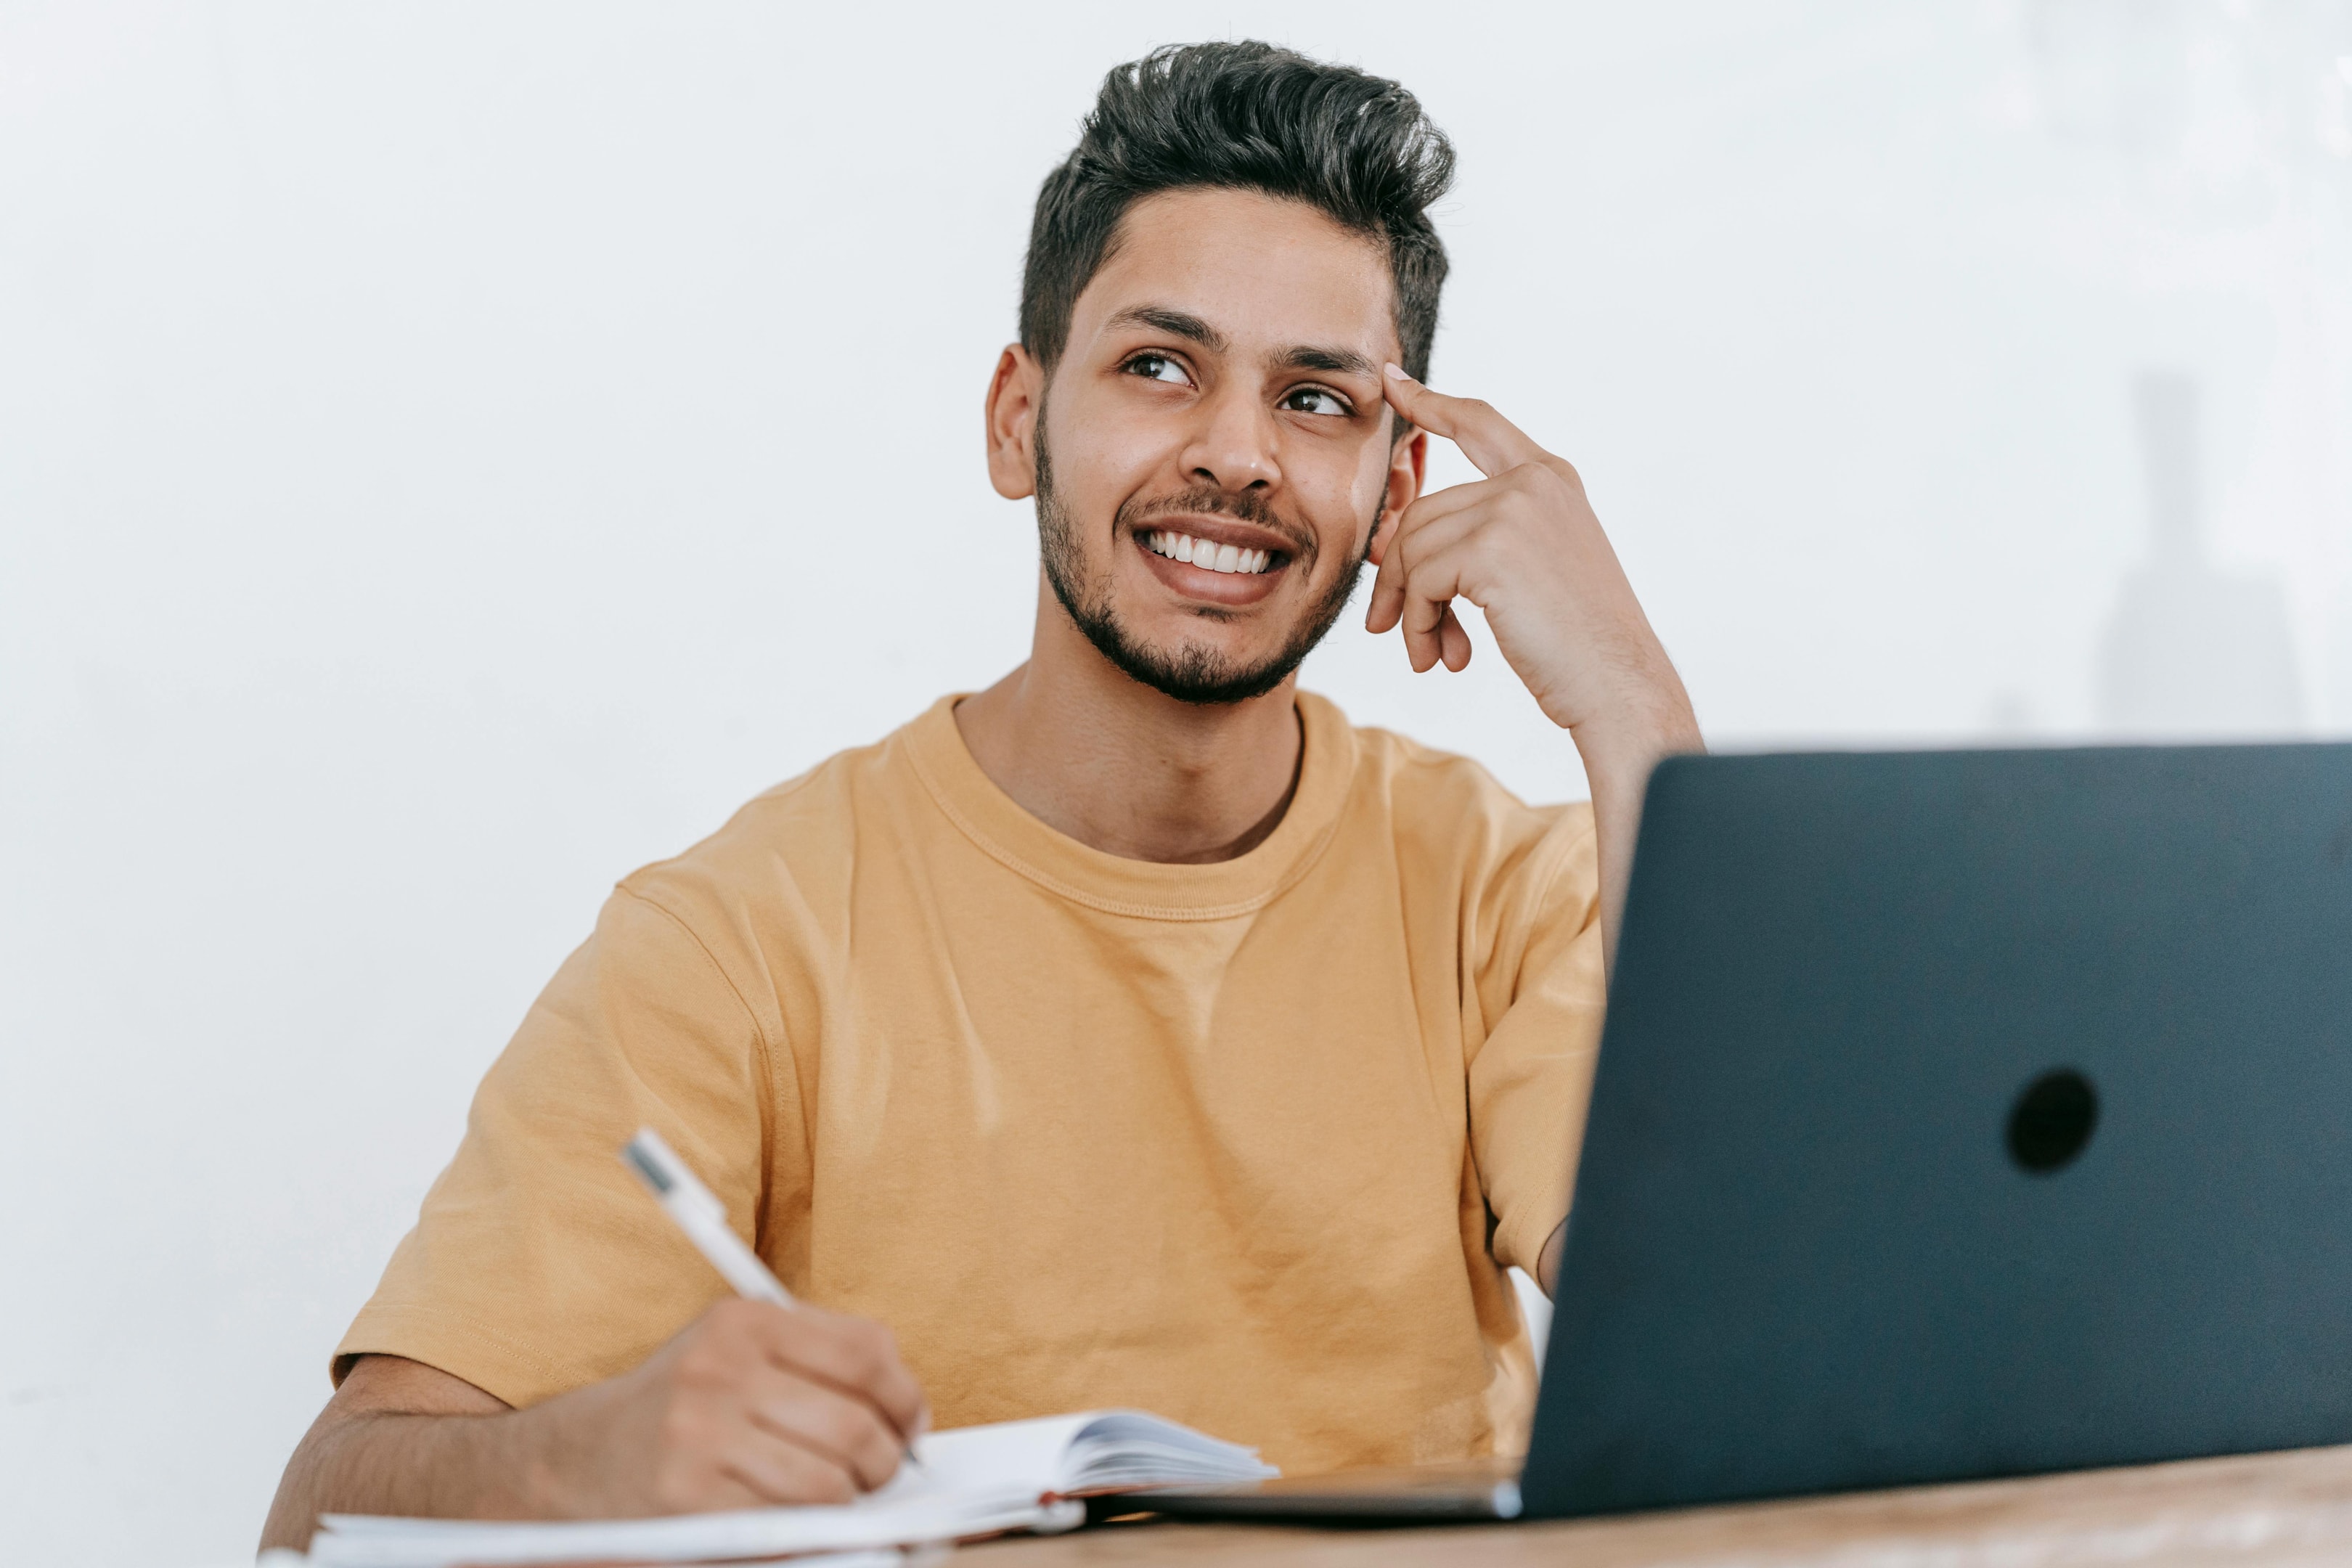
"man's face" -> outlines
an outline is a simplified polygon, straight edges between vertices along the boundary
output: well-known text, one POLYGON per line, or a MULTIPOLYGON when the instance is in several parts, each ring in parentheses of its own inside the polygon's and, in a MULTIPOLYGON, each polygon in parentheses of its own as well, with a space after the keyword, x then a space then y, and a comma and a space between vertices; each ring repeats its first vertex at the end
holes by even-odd
POLYGON ((1239 191, 1163 193, 1130 208, 1115 248, 1077 300, 1066 349, 1041 395, 1030 451, 1046 573, 1061 604, 1101 651, 1133 677, 1187 701, 1230 702, 1262 694, 1283 681, 1345 606, 1375 528, 1417 492, 1421 443, 1392 444, 1380 367, 1400 357, 1385 248, 1304 205, 1239 191))

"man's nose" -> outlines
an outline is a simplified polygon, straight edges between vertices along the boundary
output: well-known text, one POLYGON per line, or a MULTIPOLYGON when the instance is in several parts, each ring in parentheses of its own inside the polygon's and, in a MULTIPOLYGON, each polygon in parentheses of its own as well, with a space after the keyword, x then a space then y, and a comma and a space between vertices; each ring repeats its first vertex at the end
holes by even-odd
POLYGON ((1230 493, 1274 489, 1279 482, 1280 471, 1276 450, 1280 432, 1271 413, 1251 391, 1228 386, 1196 406, 1197 419, 1181 459, 1188 477, 1230 493))

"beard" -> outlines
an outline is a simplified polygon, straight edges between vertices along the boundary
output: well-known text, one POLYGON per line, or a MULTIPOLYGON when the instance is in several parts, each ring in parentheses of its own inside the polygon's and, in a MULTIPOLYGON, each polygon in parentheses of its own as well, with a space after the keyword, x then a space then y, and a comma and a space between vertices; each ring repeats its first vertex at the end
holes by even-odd
MULTIPOLYGON (((1281 650, 1256 663, 1241 663, 1198 643, 1184 640, 1171 650, 1139 640, 1118 617, 1108 570, 1088 582, 1076 527, 1054 489, 1041 409, 1035 439, 1036 509, 1044 568, 1057 600, 1092 645, 1127 677, 1180 701, 1199 705, 1230 705, 1265 696, 1290 677, 1331 628, 1351 597, 1369 554, 1370 530, 1362 551, 1307 609, 1281 650)), ((1141 519, 1160 511, 1226 515, 1297 538, 1300 531, 1282 524, 1265 504, 1255 498, 1202 486, 1168 499, 1123 502, 1114 519, 1114 539, 1128 540, 1141 519)), ((1207 608, 1206 618, 1226 619, 1232 612, 1207 608)), ((1312 555, 1295 552, 1292 563, 1303 567, 1312 555)))

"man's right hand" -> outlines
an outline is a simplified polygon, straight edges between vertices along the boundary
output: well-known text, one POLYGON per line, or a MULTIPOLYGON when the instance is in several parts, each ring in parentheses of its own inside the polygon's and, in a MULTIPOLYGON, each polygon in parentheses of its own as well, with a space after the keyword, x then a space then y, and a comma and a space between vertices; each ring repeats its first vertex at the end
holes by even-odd
POLYGON ((554 1510, 568 1514, 661 1514, 791 1503, 845 1503, 887 1482, 928 1417, 927 1406, 888 1331, 871 1321, 750 1300, 730 1300, 715 1306, 632 1373, 562 1395, 541 1408, 576 1433, 576 1460, 552 1480, 554 1510))
POLYGON ((778 1504, 844 1502, 890 1479, 908 1443, 928 1426, 929 1410, 889 1332, 877 1323, 813 1309, 732 1300, 718 1304, 633 1371, 517 1411, 458 1376, 388 1354, 360 1358, 289 1463, 261 1545, 304 1549, 321 1512, 365 1512, 466 1518, 628 1517, 778 1504))

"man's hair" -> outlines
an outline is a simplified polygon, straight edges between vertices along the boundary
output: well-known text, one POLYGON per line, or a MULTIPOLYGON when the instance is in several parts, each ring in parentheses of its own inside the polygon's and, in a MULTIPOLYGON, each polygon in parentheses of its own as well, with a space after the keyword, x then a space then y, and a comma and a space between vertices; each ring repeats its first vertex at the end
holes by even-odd
POLYGON ((1349 230, 1386 244, 1393 283, 1395 324, 1405 371, 1425 381, 1447 258, 1426 210, 1448 190, 1454 172, 1454 150, 1410 92, 1395 82, 1254 40, 1165 47, 1108 73, 1074 152, 1043 184, 1034 212, 1019 310, 1021 343, 1049 371, 1064 353, 1077 298, 1110 254, 1122 218, 1136 201, 1160 192, 1203 188, 1240 188, 1310 204, 1349 230))

